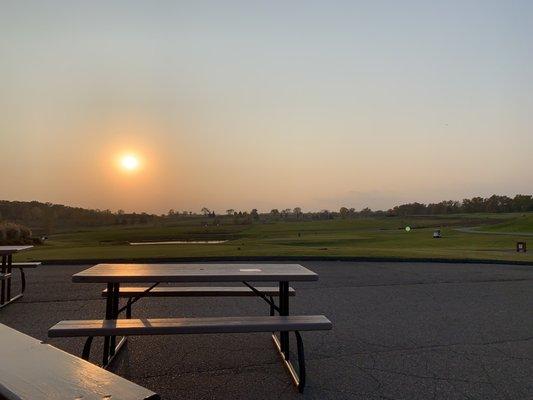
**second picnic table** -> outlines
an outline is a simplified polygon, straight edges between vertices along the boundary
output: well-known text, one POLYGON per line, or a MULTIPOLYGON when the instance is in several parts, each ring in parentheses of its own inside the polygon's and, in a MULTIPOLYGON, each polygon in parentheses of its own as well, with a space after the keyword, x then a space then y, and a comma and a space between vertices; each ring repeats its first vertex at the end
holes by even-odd
POLYGON ((26 283, 24 271, 25 268, 33 268, 41 264, 38 262, 31 262, 13 263, 13 254, 30 249, 34 246, 28 245, 12 245, 10 246, 0 246, 1 265, 0 270, 0 308, 5 306, 22 297, 26 287, 26 283), (20 271, 21 277, 21 292, 13 297, 11 291, 12 281, 12 269, 17 267, 20 271))

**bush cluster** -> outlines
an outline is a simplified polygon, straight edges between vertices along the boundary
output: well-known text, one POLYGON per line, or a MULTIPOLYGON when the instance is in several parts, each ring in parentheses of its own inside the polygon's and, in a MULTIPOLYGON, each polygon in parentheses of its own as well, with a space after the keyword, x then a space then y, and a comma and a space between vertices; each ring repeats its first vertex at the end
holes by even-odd
POLYGON ((27 227, 22 225, 17 224, 8 222, 0 222, 0 245, 14 245, 33 244, 32 234, 31 230, 27 227))

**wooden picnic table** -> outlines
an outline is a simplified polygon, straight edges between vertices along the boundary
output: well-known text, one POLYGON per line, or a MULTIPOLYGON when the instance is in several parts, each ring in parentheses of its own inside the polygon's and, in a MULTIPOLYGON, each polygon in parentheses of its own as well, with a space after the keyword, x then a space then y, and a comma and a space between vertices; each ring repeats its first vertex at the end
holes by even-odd
MULTIPOLYGON (((276 309, 281 317, 289 315, 289 281, 315 281, 319 279, 317 274, 298 264, 239 264, 169 263, 167 264, 98 264, 73 275, 72 281, 78 283, 107 283, 105 320, 118 320, 119 315, 126 307, 119 308, 120 288, 120 283, 147 283, 152 284, 143 292, 146 294, 160 283, 221 282, 241 282, 271 306, 271 317, 276 309), (270 300, 261 291, 256 289, 250 282, 279 282, 279 305, 275 305, 271 296, 270 300)), ((104 340, 104 347, 103 364, 106 366, 124 344, 125 337, 117 345, 115 336, 106 336, 104 340)), ((273 334, 274 341, 287 367, 292 368, 289 364, 289 331, 279 331, 279 339, 273 334)), ((132 301, 144 297, 142 293, 132 301)), ((90 339, 86 345, 90 351, 90 339)), ((303 383, 299 389, 303 390, 303 383)), ((294 369, 291 374, 294 375, 294 369)))
MULTIPOLYGON (((22 297, 24 289, 24 284, 21 293, 14 297, 11 297, 11 276, 13 265, 13 254, 30 249, 34 246, 28 245, 24 246, 0 246, 0 255, 2 259, 2 263, 0 273, 0 278, 1 282, 0 287, 0 308, 22 297)), ((21 275, 24 280, 23 272, 21 268, 21 275)))

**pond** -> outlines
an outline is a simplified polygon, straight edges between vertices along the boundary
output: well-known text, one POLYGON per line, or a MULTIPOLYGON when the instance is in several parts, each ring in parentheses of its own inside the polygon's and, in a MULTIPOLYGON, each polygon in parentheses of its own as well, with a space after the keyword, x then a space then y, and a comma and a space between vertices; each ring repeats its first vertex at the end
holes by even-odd
POLYGON ((219 244, 227 242, 229 240, 194 240, 190 241, 167 241, 133 242, 128 243, 135 246, 140 245, 164 245, 187 244, 219 244))

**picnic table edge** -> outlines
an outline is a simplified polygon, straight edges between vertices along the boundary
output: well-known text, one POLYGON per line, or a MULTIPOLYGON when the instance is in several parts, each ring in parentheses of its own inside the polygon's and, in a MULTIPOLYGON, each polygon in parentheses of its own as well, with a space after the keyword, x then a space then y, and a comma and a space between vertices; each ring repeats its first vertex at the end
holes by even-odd
POLYGON ((74 274, 72 277, 72 283, 148 283, 152 282, 177 283, 181 282, 185 283, 202 282, 240 282, 244 281, 259 282, 304 281, 317 281, 319 278, 316 273, 301 275, 280 275, 276 276, 246 275, 222 276, 218 276, 213 280, 213 276, 205 275, 186 275, 169 277, 168 275, 154 276, 147 277, 141 276, 105 275, 101 275, 95 276, 74 274))
MULTIPOLYGON (((128 275, 115 271, 106 274, 106 271, 95 273, 89 271, 95 267, 124 265, 122 266, 141 265, 145 266, 151 264, 125 264, 119 263, 115 264, 101 263, 78 272, 72 276, 72 282, 77 283, 138 283, 161 282, 175 283, 182 282, 240 282, 244 281, 259 282, 306 281, 318 281, 318 274, 299 264, 267 264, 270 265, 279 265, 296 266, 300 268, 297 272, 293 270, 287 273, 277 271, 270 273, 264 273, 258 274, 247 271, 233 271, 227 274, 202 274, 187 272, 180 274, 167 273, 163 271, 156 272, 152 275, 148 274, 136 275, 137 274, 128 275)), ((225 265, 223 264, 192 264, 195 265, 225 265)), ((250 267, 253 265, 241 264, 238 266, 250 267)), ((190 264, 171 264, 174 265, 192 265, 190 264)), ((261 268, 261 264, 253 266, 261 268)), ((227 263, 230 266, 235 264, 227 263)), ((159 264, 152 264, 155 266, 159 264)))
POLYGON ((8 255, 17 253, 23 251, 28 250, 34 247, 33 245, 25 245, 23 246, 0 246, 0 255, 8 255), (13 248, 8 250, 6 249, 2 249, 2 247, 11 247, 13 248))

